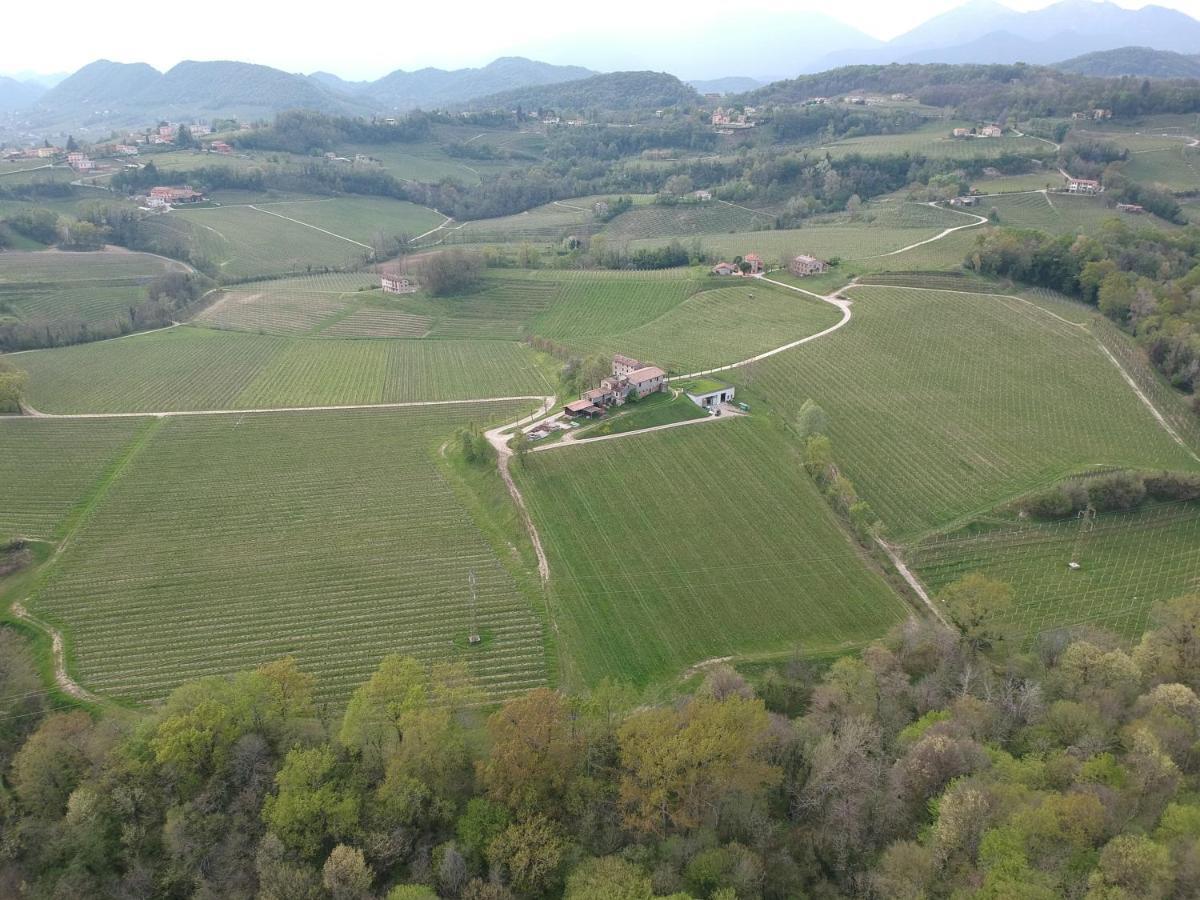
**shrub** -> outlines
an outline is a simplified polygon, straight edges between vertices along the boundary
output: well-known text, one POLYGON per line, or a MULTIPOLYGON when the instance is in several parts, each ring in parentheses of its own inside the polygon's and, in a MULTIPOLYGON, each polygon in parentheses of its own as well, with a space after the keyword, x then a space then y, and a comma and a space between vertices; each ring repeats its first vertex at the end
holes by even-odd
POLYGON ((1089 498, 1087 490, 1079 482, 1066 482, 1035 495, 1026 501, 1025 510, 1032 517, 1042 519, 1064 518, 1071 516, 1086 507, 1089 498))
POLYGON ((1166 501, 1188 501, 1200 499, 1200 475, 1168 472, 1159 473, 1143 476, 1146 495, 1153 500, 1166 501))
POLYGON ((1115 473, 1115 474, 1098 478, 1088 484, 1087 491, 1090 502, 1099 511, 1126 510, 1136 507, 1146 498, 1146 488, 1141 477, 1134 473, 1115 473))

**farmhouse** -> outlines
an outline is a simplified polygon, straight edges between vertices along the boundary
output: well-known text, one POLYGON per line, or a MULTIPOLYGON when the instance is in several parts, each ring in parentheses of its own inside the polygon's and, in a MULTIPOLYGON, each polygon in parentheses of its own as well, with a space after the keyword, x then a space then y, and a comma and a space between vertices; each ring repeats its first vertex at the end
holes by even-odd
POLYGON ((61 149, 56 147, 40 147, 36 149, 36 158, 50 158, 62 153, 61 149))
POLYGON ((213 152, 227 155, 233 153, 233 147, 226 142, 220 140, 211 142, 209 149, 213 152))
POLYGON ((693 196, 697 201, 704 202, 712 201, 712 193, 706 190, 697 190, 693 192, 693 196))
POLYGON ((1096 108, 1091 111, 1092 118, 1095 120, 1111 119, 1113 114, 1111 109, 1096 108))
POLYGON ((408 294, 417 292, 417 286, 405 275, 397 274, 395 275, 382 275, 380 279, 380 284, 382 289, 385 293, 396 294, 408 294))
POLYGON ((1067 183, 1067 190, 1071 193, 1096 194, 1101 191, 1101 186, 1099 180, 1087 179, 1079 179, 1068 176, 1067 183))
POLYGON ((979 134, 984 137, 999 137, 1003 135, 1003 128, 998 125, 988 125, 983 127, 979 130, 979 134))
POLYGON ((643 363, 633 358, 621 354, 617 354, 613 356, 612 367, 612 372, 613 376, 623 377, 627 376, 631 373, 644 367, 643 363))
POLYGON ((970 136, 971 132, 970 129, 963 127, 953 128, 952 136, 956 138, 962 138, 970 136))
POLYGON ((748 253, 743 258, 745 263, 749 264, 749 275, 760 274, 766 270, 762 259, 758 254, 752 253, 748 253))
POLYGON ((70 152, 67 157, 68 165, 77 171, 89 171, 95 169, 96 166, 94 161, 90 159, 82 152, 70 152))
POLYGON ((1144 214, 1146 211, 1143 205, 1127 203, 1119 203, 1115 206, 1118 211, 1133 214, 1144 214))
POLYGON ((740 269, 731 263, 722 261, 715 265, 711 270, 712 274, 720 276, 728 276, 740 273, 740 269))
POLYGON ((608 406, 619 406, 626 402, 632 394, 637 399, 662 390, 666 384, 666 373, 660 368, 617 353, 612 361, 612 375, 603 379, 598 387, 585 391, 579 400, 566 405, 563 410, 569 415, 596 415, 608 406), (596 409, 595 413, 589 411, 589 407, 596 409))
POLYGON ((687 397, 698 406, 704 409, 712 409, 732 400, 736 394, 733 386, 711 379, 699 379, 684 390, 687 397))
POLYGON ((147 205, 151 207, 165 207, 171 205, 176 205, 200 202, 204 199, 203 194, 187 186, 181 187, 157 186, 151 189, 147 199, 147 205))
POLYGON ((789 263, 788 267, 791 274, 798 277, 805 277, 822 273, 826 271, 828 267, 826 262, 810 255, 802 254, 793 258, 789 263))
POLYGON ((137 146, 126 144, 116 144, 113 151, 118 155, 127 156, 136 156, 139 152, 137 146))
POLYGON ((949 204, 953 207, 970 207, 977 206, 979 201, 979 197, 967 195, 951 198, 949 204))

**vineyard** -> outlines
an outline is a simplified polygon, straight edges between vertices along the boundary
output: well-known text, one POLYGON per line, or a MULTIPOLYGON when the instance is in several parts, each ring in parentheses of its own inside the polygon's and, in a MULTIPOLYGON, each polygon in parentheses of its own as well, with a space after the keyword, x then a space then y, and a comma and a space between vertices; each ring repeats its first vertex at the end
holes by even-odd
MULTIPOLYGON (((981 210, 986 213, 992 208, 998 212, 998 224, 1008 227, 1041 229, 1050 233, 1067 234, 1096 231, 1103 223, 1115 217, 1121 217, 1128 221, 1133 220, 1105 204, 1103 197, 1087 197, 1058 193, 1045 194, 1040 192, 988 198, 981 201, 981 210)), ((1147 214, 1138 220, 1140 224, 1170 227, 1169 223, 1147 214)))
POLYGON ((1015 602, 1008 621, 1027 637, 1069 625, 1091 624, 1132 636, 1145 628, 1150 604, 1200 590, 1200 510, 1195 503, 1158 506, 1132 512, 1099 515, 1091 523, 1078 520, 1026 524, 934 538, 912 549, 910 562, 929 586, 935 590, 968 573, 980 572, 1011 584, 1015 602), (1077 571, 1068 567, 1070 561, 1079 564, 1077 571))
POLYGON ((800 647, 809 652, 857 646, 904 617, 905 607, 857 555, 801 467, 796 446, 765 420, 738 419, 530 455, 518 477, 550 555, 554 617, 577 675, 586 684, 605 676, 644 681, 677 673, 702 659, 738 653, 782 653, 800 647))
POLYGON ((128 419, 107 419, 87 421, 60 421, 31 418, 0 417, 0 540, 0 544, 14 536, 45 540, 58 537, 61 527, 70 513, 120 457, 146 423, 128 419))
POLYGON ((523 691, 547 681, 542 629, 530 601, 499 561, 432 461, 438 445, 456 424, 513 418, 523 410, 509 403, 421 410, 215 416, 162 420, 52 568, 33 601, 35 612, 69 631, 75 675, 91 688, 118 699, 158 700, 184 680, 245 669, 285 655, 295 655, 305 670, 320 676, 321 699, 338 703, 390 653, 411 654, 426 660, 464 660, 492 698, 523 691), (469 648, 466 636, 477 627, 484 642, 469 648), (471 604, 470 573, 477 581, 478 603, 471 604))
POLYGON ((1156 422, 1087 331, 1065 323, 1032 304, 1000 297, 883 287, 863 287, 850 290, 854 317, 850 326, 795 351, 768 359, 757 365, 747 396, 761 396, 789 421, 810 396, 828 412, 835 456, 841 468, 876 509, 894 536, 908 538, 990 507, 1015 494, 1094 465, 1200 469, 1156 422))
POLYGON ((504 342, 293 339, 184 327, 108 342, 30 353, 20 357, 29 377, 28 403, 44 412, 138 412, 447 400, 548 394, 547 378, 534 354, 515 343, 504 342))
POLYGON ((79 321, 91 323, 117 320, 128 315, 129 308, 146 300, 145 285, 166 271, 183 269, 180 264, 145 254, 124 252, 54 253, 13 251, 0 253, 0 321, 7 315, 25 322, 44 322, 79 321))
POLYGON ((1200 187, 1200 149, 1188 146, 1181 146, 1177 140, 1174 146, 1155 150, 1133 153, 1123 167, 1126 175, 1133 180, 1150 184, 1160 184, 1173 191, 1190 192, 1200 187))
POLYGON ((260 212, 281 215, 359 242, 374 246, 380 237, 388 239, 404 236, 411 238, 429 231, 442 223, 445 218, 431 210, 403 201, 381 197, 358 196, 296 201, 273 202, 259 205, 260 212))
POLYGON ((253 331, 268 334, 302 334, 311 333, 327 322, 349 312, 361 301, 363 288, 378 290, 378 278, 370 273, 352 274, 327 274, 240 284, 222 291, 222 295, 196 317, 195 322, 213 327, 253 331))
POLYGON ((953 127, 971 124, 941 120, 932 125, 912 132, 851 138, 816 148, 813 152, 823 157, 827 151, 834 159, 856 154, 867 156, 878 155, 917 154, 936 159, 957 159, 994 158, 1009 154, 1015 154, 1040 157, 1051 150, 1051 145, 1033 138, 1018 136, 1010 133, 1000 137, 986 138, 953 138, 950 134, 953 127))

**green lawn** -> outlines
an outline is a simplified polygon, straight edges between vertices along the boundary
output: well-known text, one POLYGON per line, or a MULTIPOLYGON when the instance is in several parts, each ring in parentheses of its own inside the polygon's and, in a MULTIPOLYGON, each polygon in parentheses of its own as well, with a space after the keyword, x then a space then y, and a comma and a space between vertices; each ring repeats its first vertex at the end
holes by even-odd
POLYGON ((112 341, 23 354, 20 365, 29 373, 28 401, 43 412, 135 412, 363 404, 549 394, 548 374, 534 353, 515 343, 495 341, 330 340, 286 338, 185 327, 112 341))
POLYGON ((1124 381, 1091 334, 1051 316, 1032 304, 993 296, 863 286, 851 290, 853 318, 847 326, 822 339, 759 363, 752 372, 734 371, 727 376, 758 412, 764 399, 772 411, 790 421, 809 397, 828 412, 835 457, 842 471, 875 508, 896 538, 907 539, 989 508, 1018 493, 1093 465, 1200 469, 1157 423, 1124 381))
POLYGON ((1023 524, 945 536, 920 544, 909 553, 921 577, 934 591, 969 572, 981 572, 1011 584, 1016 602, 1010 621, 1026 636, 1069 625, 1094 624, 1133 637, 1145 629, 1150 605, 1200 589, 1200 503, 1167 505, 1098 516, 1088 531, 1076 521, 1023 524), (1079 562, 1079 570, 1067 568, 1070 561, 1079 562))
POLYGON ((880 634, 907 614, 904 606, 860 559, 799 463, 796 446, 767 421, 732 420, 529 454, 518 477, 551 561, 553 616, 575 676, 585 684, 607 676, 643 682, 677 676, 690 665, 715 656, 784 652, 799 645, 811 651, 853 647, 880 634))
POLYGON ((339 703, 390 653, 413 654, 424 660, 466 660, 480 685, 495 699, 546 683, 543 631, 531 601, 499 559, 434 463, 438 445, 461 423, 503 421, 519 416, 524 407, 510 403, 433 409, 195 417, 160 420, 42 580, 30 608, 68 632, 73 673, 85 686, 107 696, 142 701, 160 699, 179 683, 202 676, 240 671, 289 654, 319 678, 321 699, 339 703), (465 640, 476 620, 468 582, 473 571, 478 585, 477 621, 484 643, 471 649, 465 640))

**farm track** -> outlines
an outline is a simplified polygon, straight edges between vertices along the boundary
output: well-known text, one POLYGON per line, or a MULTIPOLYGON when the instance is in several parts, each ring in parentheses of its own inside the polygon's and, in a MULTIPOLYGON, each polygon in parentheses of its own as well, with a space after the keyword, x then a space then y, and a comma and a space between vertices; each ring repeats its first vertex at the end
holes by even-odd
POLYGON ((59 689, 72 698, 85 702, 100 702, 102 698, 81 686, 69 675, 66 665, 65 642, 61 631, 35 617, 19 602, 14 602, 9 609, 15 617, 44 633, 51 638, 54 678, 59 689))

